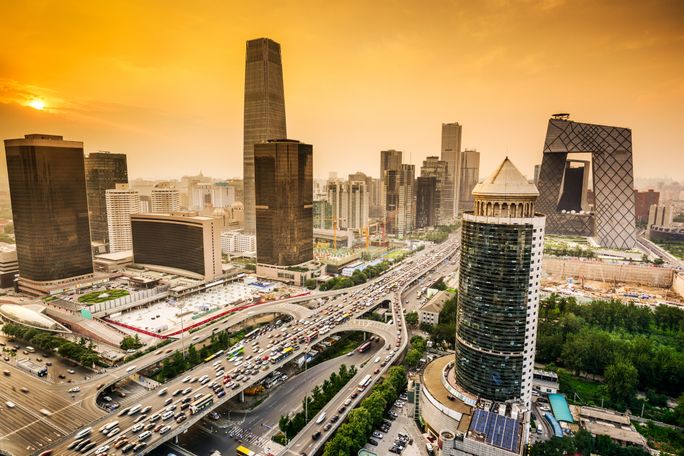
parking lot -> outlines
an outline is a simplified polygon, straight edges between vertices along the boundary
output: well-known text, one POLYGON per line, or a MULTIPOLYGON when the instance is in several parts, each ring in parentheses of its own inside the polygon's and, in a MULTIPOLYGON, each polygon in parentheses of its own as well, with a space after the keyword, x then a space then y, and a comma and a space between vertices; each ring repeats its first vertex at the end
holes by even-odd
POLYGON ((416 426, 408 415, 411 415, 409 408, 412 407, 400 398, 400 403, 396 406, 392 407, 382 425, 374 431, 373 435, 364 448, 378 455, 383 455, 400 454, 404 456, 423 456, 424 452, 420 451, 421 440, 416 440, 415 432, 410 428, 416 426))

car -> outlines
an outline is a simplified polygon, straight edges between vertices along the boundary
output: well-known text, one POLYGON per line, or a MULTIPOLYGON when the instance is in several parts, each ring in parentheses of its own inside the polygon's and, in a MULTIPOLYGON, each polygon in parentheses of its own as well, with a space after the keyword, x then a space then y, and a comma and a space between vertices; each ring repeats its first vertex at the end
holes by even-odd
POLYGON ((401 454, 401 450, 398 447, 394 446, 389 449, 390 453, 401 454))
POLYGON ((321 434, 321 432, 320 431, 316 431, 316 432, 312 434, 312 439, 314 440, 318 440, 320 438, 321 434))
POLYGON ((177 417, 176 420, 177 423, 180 423, 186 420, 187 418, 188 417, 184 414, 182 415, 177 417))
POLYGON ((123 438, 123 439, 117 441, 113 446, 115 449, 119 449, 120 448, 128 443, 128 439, 127 438, 123 438))
POLYGON ((182 393, 182 391, 180 388, 179 390, 175 390, 172 394, 172 396, 176 396, 182 393))
POLYGON ((25 387, 21 387, 20 390, 21 392, 25 393, 29 393, 29 389, 25 387))
POLYGON ((184 395, 186 395, 192 392, 192 388, 187 388, 182 391, 183 396, 184 395))
POLYGON ((148 423, 144 428, 146 431, 154 429, 156 425, 155 423, 148 423))
POLYGON ((143 408, 140 412, 142 414, 146 414, 150 411, 152 407, 151 406, 147 406, 143 408))
POLYGON ((357 398, 358 396, 358 392, 356 391, 354 391, 351 396, 353 398, 357 398))
POLYGON ((142 423, 138 423, 132 427, 131 432, 135 433, 143 429, 144 428, 144 424, 142 423))
POLYGON ((123 409, 119 412, 118 416, 121 417, 127 414, 130 409, 131 408, 127 408, 129 407, 123 409))
POLYGON ((171 428, 170 426, 163 426, 159 431, 159 433, 163 435, 164 434, 168 432, 171 428))
POLYGON ((383 438, 383 434, 377 431, 373 431, 372 436, 378 439, 382 439, 383 438))
POLYGON ((182 379, 182 383, 186 383, 190 381, 192 377, 191 376, 187 376, 182 379))
POLYGON ((190 407, 190 403, 183 403, 180 408, 180 410, 185 410, 189 408, 190 407))
POLYGON ((139 442, 132 448, 134 452, 136 452, 140 450, 146 446, 147 446, 147 443, 145 442, 139 442))
POLYGON ((326 424, 323 428, 324 431, 328 431, 332 427, 332 423, 326 423, 326 424))
POLYGON ((58 378, 63 379, 65 379, 66 378, 64 374, 58 374, 58 378))
POLYGON ((137 423, 146 419, 147 417, 147 415, 145 414, 141 414, 133 421, 136 423, 137 423))
POLYGON ((330 421, 333 423, 337 422, 339 419, 339 415, 334 415, 331 419, 330 421))
POLYGON ((87 445, 81 448, 80 452, 82 453, 86 453, 88 452, 98 445, 98 443, 96 442, 92 442, 87 445))
POLYGON ((173 398, 169 398, 165 400, 164 405, 165 406, 166 406, 172 403, 173 402, 173 398))
POLYGON ((66 371, 70 374, 75 374, 75 371, 73 369, 69 369, 66 371))
POLYGON ((375 440, 371 438, 371 439, 368 440, 368 444, 375 446, 378 446, 378 441, 375 440))
POLYGON ((68 390, 69 393, 77 393, 81 391, 80 387, 73 387, 68 390))
POLYGON ((378 368, 376 368, 373 373, 376 375, 380 372, 380 369, 378 368))
POLYGON ((338 409, 338 413, 342 414, 346 409, 346 406, 342 405, 344 406, 342 406, 338 409))
POLYGON ((132 450, 135 446, 136 445, 132 443, 128 443, 120 449, 123 453, 127 453, 132 450))
POLYGON ((352 401, 351 398, 347 398, 344 403, 344 406, 348 406, 350 405, 352 401))

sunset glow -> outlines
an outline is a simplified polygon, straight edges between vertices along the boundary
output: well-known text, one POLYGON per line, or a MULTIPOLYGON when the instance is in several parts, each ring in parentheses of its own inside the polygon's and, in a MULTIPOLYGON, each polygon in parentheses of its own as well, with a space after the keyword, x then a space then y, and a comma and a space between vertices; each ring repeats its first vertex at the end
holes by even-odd
POLYGON ((33 99, 27 103, 27 107, 28 106, 37 110, 43 110, 45 107, 45 103, 43 100, 39 99, 33 99))

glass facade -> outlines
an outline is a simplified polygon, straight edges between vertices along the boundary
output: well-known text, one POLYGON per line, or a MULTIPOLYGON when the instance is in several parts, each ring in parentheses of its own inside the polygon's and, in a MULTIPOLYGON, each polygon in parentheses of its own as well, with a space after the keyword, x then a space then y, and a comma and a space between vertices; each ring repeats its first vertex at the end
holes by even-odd
POLYGON ((204 244, 202 224, 194 224, 190 221, 176 222, 151 219, 146 219, 141 215, 131 219, 134 259, 136 263, 162 266, 190 271, 205 276, 204 244))
POLYGON ((415 228, 421 228, 430 227, 436 225, 436 198, 437 178, 433 176, 427 177, 421 176, 416 179, 416 219, 415 228))
POLYGON ((288 266, 304 263, 313 260, 313 167, 312 146, 294 141, 284 140, 255 144, 256 193, 257 262, 271 265, 288 266))
POLYGON ((84 167, 83 147, 81 142, 63 141, 60 136, 27 135, 25 139, 5 140, 5 146, 20 277, 37 282, 48 282, 86 275, 93 273, 84 167))
POLYGON ((243 159, 245 232, 254 233, 256 229, 255 212, 255 170, 254 145, 270 139, 282 139, 287 137, 282 66, 280 45, 275 41, 265 38, 247 41, 246 47, 245 88, 244 101, 244 154, 243 159))
POLYGON ((106 190, 114 189, 117 183, 128 183, 127 162, 126 155, 122 154, 103 152, 89 154, 85 159, 85 169, 88 207, 90 215, 91 242, 108 243, 108 223, 106 205, 106 190))
POLYGON ((486 223, 463 220, 459 293, 456 329, 456 379, 467 391, 492 400, 504 400, 520 397, 526 322, 533 230, 532 225, 486 223))

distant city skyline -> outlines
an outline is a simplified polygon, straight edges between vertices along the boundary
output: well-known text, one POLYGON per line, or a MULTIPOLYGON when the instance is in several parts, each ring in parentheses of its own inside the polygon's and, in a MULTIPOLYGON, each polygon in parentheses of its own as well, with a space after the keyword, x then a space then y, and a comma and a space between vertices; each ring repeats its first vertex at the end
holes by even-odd
POLYGON ((574 120, 625 126, 634 130, 635 177, 666 175, 683 181, 684 167, 664 166, 682 154, 677 125, 684 116, 684 41, 681 29, 684 7, 680 1, 633 2, 617 10, 605 2, 559 1, 500 4, 495 2, 435 3, 430 8, 409 1, 397 9, 357 2, 328 6, 324 12, 313 12, 309 4, 219 4, 211 8, 171 5, 162 11, 152 4, 106 6, 49 2, 6 5, 4 27, 15 42, 0 49, 0 135, 8 139, 35 132, 82 139, 86 153, 102 150, 128 154, 130 177, 172 177, 204 170, 227 176, 241 176, 245 40, 267 36, 279 42, 283 50, 289 136, 305 138, 317 147, 316 178, 337 170, 342 176, 359 170, 378 177, 377 153, 384 149, 404 150, 405 162, 419 166, 426 156, 439 154, 441 123, 455 122, 463 125, 462 147, 481 151, 483 176, 508 155, 528 178, 541 158, 546 120, 554 112, 569 112, 574 120), (73 28, 61 17, 79 17, 80 28, 73 28), (237 18, 227 29, 220 17, 237 18), (30 35, 25 27, 25 17, 31 17, 30 35))

